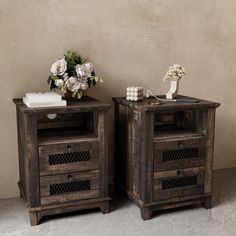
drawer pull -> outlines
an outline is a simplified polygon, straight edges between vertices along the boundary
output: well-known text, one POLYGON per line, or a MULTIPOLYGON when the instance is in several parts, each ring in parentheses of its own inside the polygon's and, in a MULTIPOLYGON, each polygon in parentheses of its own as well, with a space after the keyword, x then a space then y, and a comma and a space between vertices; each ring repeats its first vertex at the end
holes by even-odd
POLYGON ((181 142, 179 142, 178 145, 179 148, 183 148, 184 146, 185 145, 181 142))
POLYGON ((177 170, 177 176, 180 176, 178 177, 184 176, 184 174, 181 170, 177 170))
POLYGON ((71 152, 72 150, 72 146, 71 145, 67 145, 67 151, 71 152))
POLYGON ((48 119, 52 120, 56 118, 57 116, 57 114, 47 114, 48 119))
POLYGON ((72 179, 72 175, 69 174, 67 177, 68 180, 71 180, 72 179))

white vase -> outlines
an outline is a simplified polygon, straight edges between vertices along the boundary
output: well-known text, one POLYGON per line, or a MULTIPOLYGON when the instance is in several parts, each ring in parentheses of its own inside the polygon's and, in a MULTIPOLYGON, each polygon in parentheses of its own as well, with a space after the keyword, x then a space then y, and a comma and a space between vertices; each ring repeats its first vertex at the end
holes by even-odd
POLYGON ((172 99, 176 98, 178 92, 179 84, 179 80, 175 80, 171 81, 171 83, 170 89, 166 94, 166 98, 168 99, 172 99))

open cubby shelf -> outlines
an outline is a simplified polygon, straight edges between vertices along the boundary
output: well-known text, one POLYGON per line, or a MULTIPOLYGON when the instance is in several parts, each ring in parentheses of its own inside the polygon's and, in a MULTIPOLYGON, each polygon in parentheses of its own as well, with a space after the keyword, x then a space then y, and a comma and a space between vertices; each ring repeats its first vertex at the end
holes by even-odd
POLYGON ((206 135, 203 133, 194 131, 182 128, 183 127, 174 126, 168 125, 170 126, 166 126, 156 127, 154 129, 154 138, 157 139, 163 139, 167 138, 168 139, 176 136, 181 137, 187 137, 185 136, 192 137, 206 135))
POLYGON ((161 112, 155 113, 154 118, 154 138, 169 138, 177 136, 179 137, 190 136, 198 136, 205 135, 206 133, 206 116, 204 110, 192 110, 188 111, 179 111, 165 112, 161 112))
POLYGON ((45 142, 48 140, 68 140, 77 138, 95 136, 97 132, 97 128, 94 121, 94 112, 79 112, 81 113, 70 114, 64 113, 56 115, 55 119, 50 119, 45 115, 38 118, 37 126, 38 142, 45 142))

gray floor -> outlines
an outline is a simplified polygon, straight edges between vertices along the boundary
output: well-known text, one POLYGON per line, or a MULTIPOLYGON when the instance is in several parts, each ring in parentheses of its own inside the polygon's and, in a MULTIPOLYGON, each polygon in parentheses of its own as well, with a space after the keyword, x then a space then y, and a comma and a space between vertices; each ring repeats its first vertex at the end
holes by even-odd
POLYGON ((124 198, 117 201, 113 211, 109 214, 104 215, 98 211, 93 211, 79 212, 75 214, 58 217, 51 217, 46 219, 39 226, 30 227, 28 218, 23 201, 19 198, 0 200, 0 235, 31 235, 29 236, 39 235, 48 236, 57 235, 55 236, 64 235, 68 236, 73 235, 99 235, 103 236, 107 235, 115 236, 122 235, 139 236, 143 235, 172 236, 193 236, 197 235, 202 236, 208 235, 221 236, 236 236, 236 169, 229 169, 214 172, 214 206, 211 210, 207 210, 201 207, 191 207, 165 211, 160 214, 155 214, 151 220, 147 221, 143 221, 140 216, 140 211, 136 206, 124 198))

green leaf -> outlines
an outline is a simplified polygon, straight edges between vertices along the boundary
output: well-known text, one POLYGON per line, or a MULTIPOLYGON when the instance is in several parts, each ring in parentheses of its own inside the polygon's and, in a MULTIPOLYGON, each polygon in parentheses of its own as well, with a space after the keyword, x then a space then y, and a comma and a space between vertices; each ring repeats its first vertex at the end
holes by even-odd
POLYGON ((83 93, 81 90, 78 90, 77 93, 77 98, 80 99, 82 97, 83 93))
POLYGON ((102 78, 98 76, 91 76, 90 79, 95 81, 96 82, 103 82, 102 78))
POLYGON ((77 90, 72 93, 72 97, 76 97, 76 95, 78 91, 77 90))
POLYGON ((84 64, 87 60, 87 58, 81 58, 81 64, 84 64))
POLYGON ((61 91, 64 93, 66 93, 67 90, 66 83, 63 83, 62 88, 61 86, 61 91))
POLYGON ((55 75, 51 74, 51 79, 54 81, 58 79, 60 79, 55 75))

